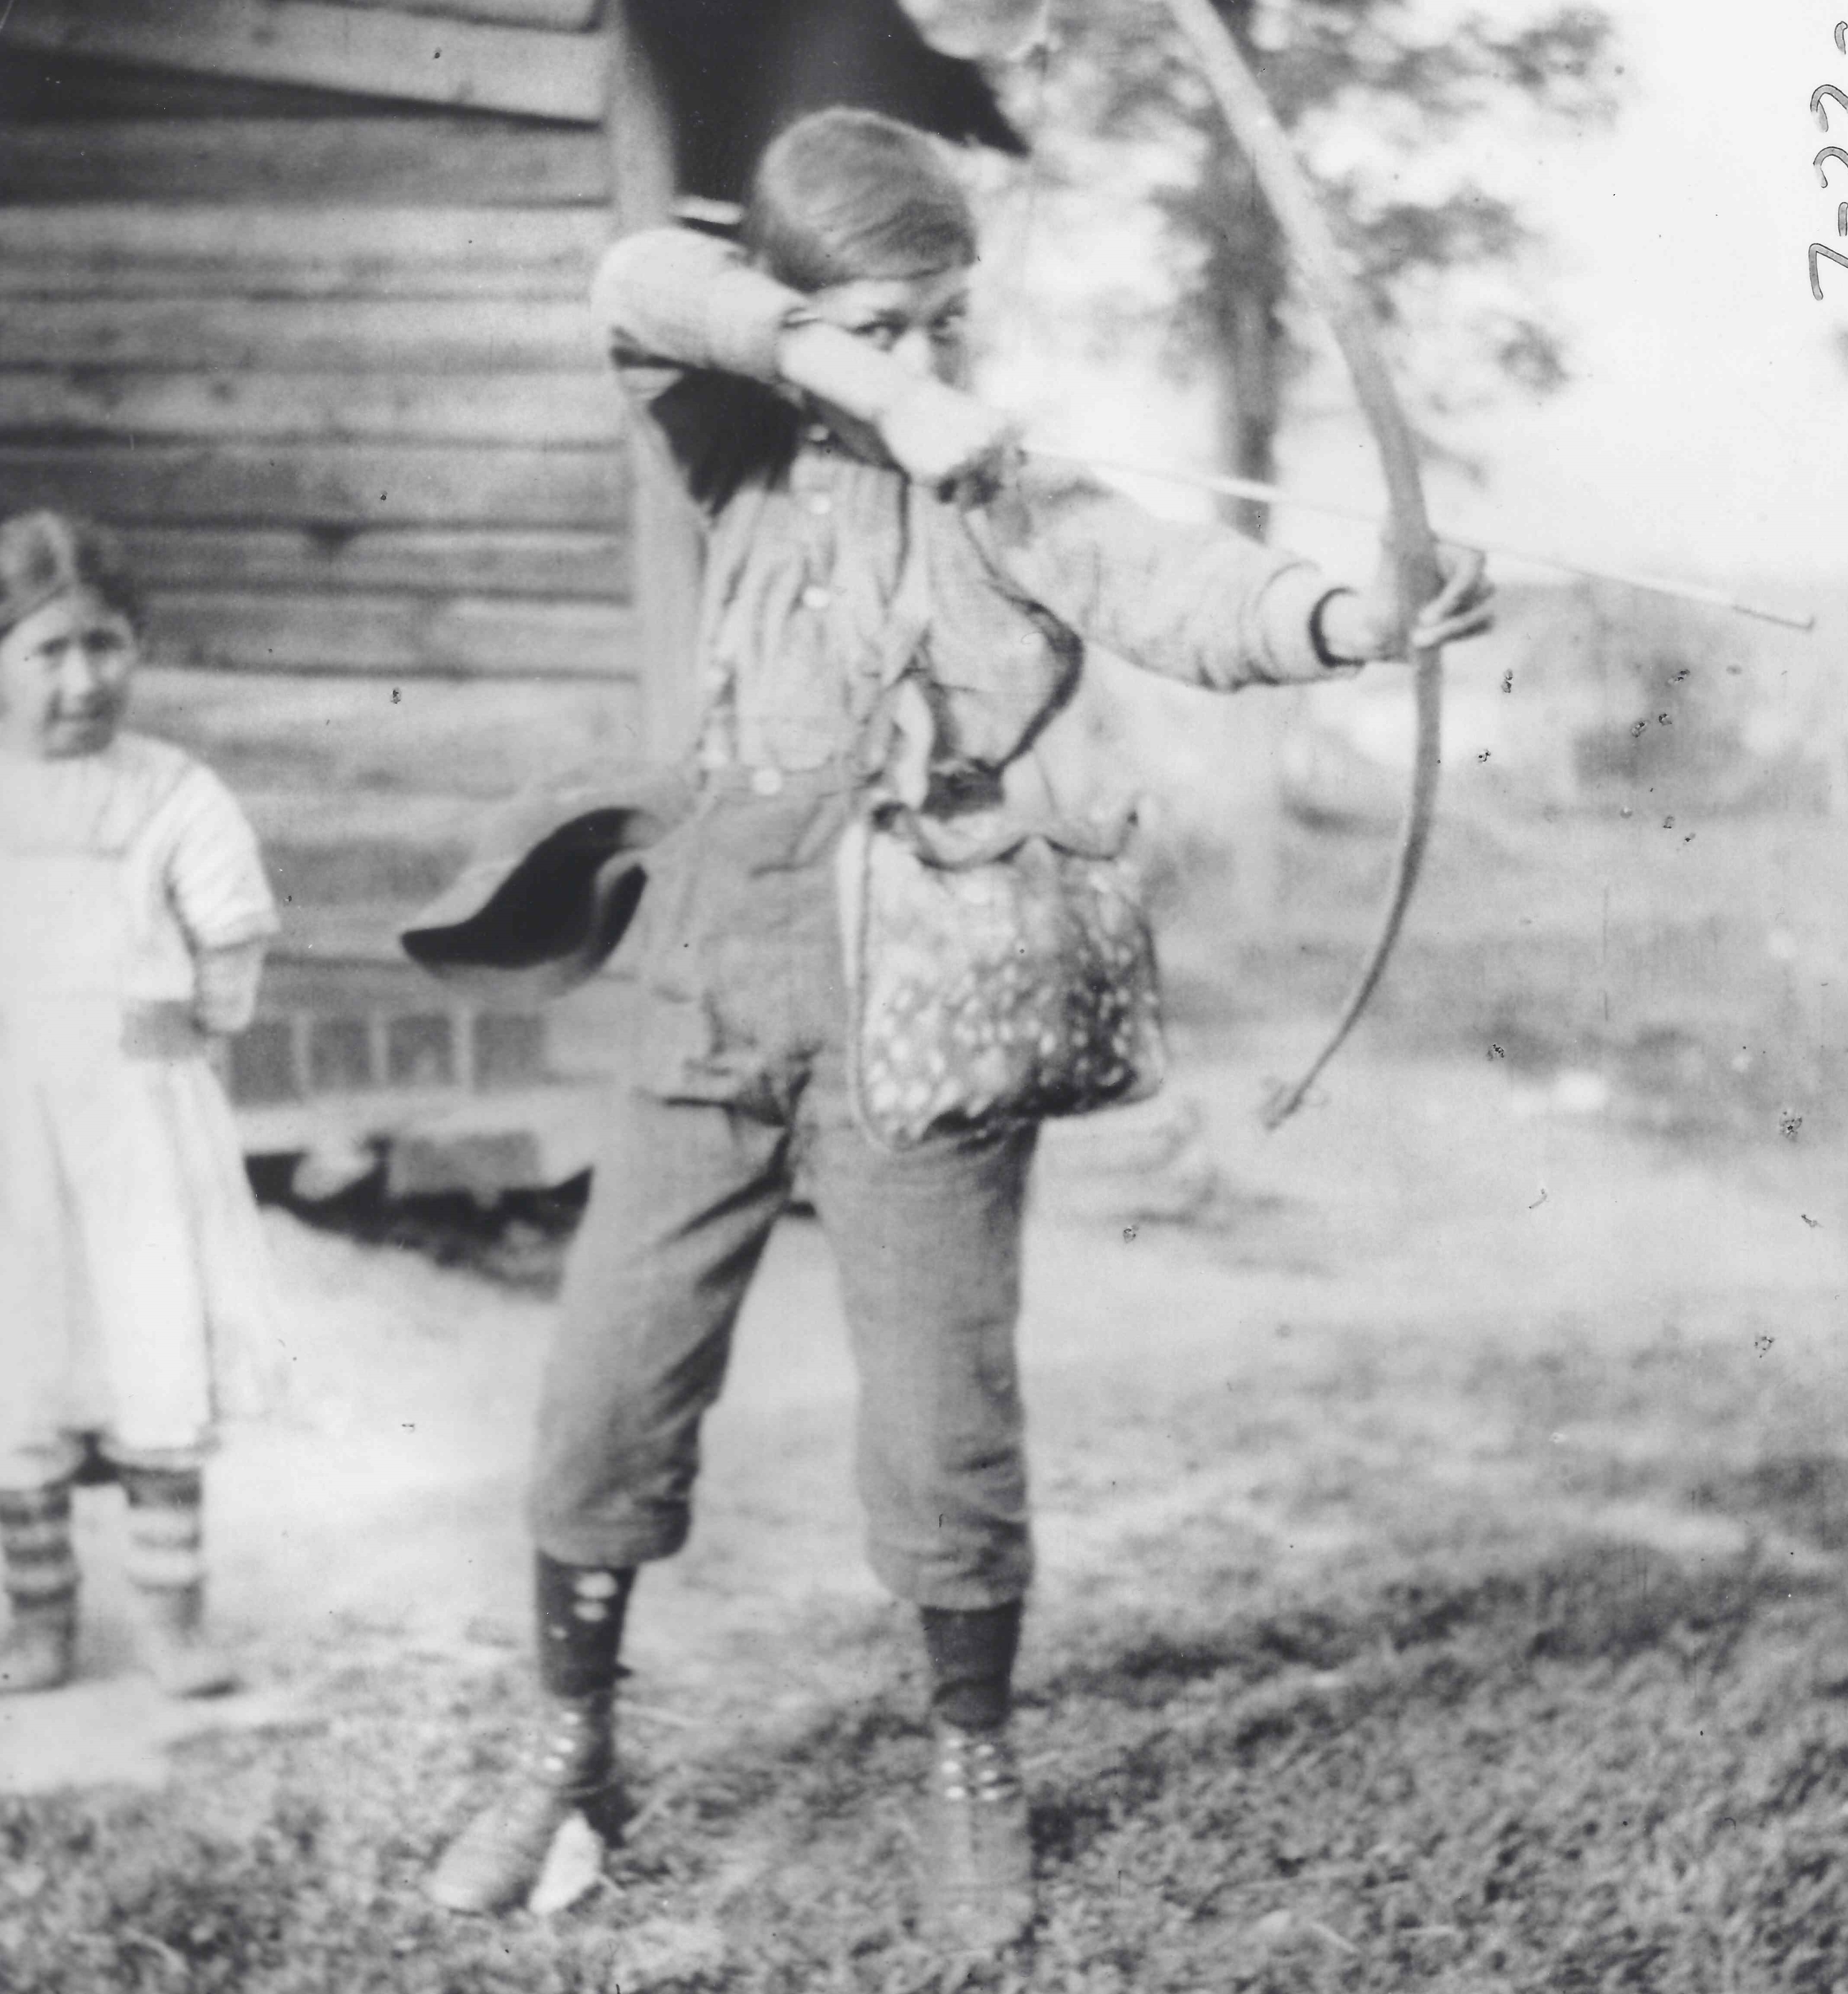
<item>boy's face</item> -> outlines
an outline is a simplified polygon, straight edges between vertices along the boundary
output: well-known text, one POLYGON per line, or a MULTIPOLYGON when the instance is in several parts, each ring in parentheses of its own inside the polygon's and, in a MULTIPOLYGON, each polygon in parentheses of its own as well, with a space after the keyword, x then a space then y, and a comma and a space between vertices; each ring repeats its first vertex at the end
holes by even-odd
POLYGON ((967 377, 968 355, 967 326, 971 273, 969 266, 960 264, 934 272, 906 278, 856 279, 826 287, 813 295, 813 303, 822 318, 888 353, 921 378, 933 377, 953 385, 961 385, 967 377))
POLYGON ((128 619, 85 588, 56 596, 0 636, 0 748, 31 759, 65 759, 99 752, 113 741, 125 710, 129 680, 139 657, 139 642, 128 619))

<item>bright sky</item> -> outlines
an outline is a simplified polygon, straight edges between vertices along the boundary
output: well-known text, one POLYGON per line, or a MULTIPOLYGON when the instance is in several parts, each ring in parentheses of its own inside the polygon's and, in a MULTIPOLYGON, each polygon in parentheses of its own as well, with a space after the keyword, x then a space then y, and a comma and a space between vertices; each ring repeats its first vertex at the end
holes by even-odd
MULTIPOLYGON (((1848 0, 1788 0, 1753 9, 1719 0, 1604 0, 1618 23, 1627 94, 1614 128, 1590 139, 1563 132, 1524 137, 1525 156, 1503 146, 1498 176, 1551 242, 1536 293, 1569 341, 1573 385, 1544 401, 1510 396, 1455 433, 1487 472, 1480 485, 1435 471, 1429 481, 1435 516, 1454 530, 1722 584, 1848 579, 1848 269, 1824 262, 1822 303, 1810 296, 1806 252, 1812 240, 1834 245, 1836 203, 1848 197, 1848 169, 1836 165, 1830 192, 1819 187, 1811 161, 1820 146, 1848 142, 1848 113, 1832 109, 1832 132, 1819 131, 1808 104, 1819 83, 1848 84, 1848 63, 1831 36, 1848 0)), ((1210 457, 1199 413, 1117 370, 1065 372, 1042 347, 997 371, 1001 395, 1035 415, 1035 428, 1121 455, 1210 457)), ((1377 490, 1371 448, 1357 430, 1297 424, 1284 437, 1288 482, 1330 496, 1377 490)), ((1036 255, 1028 285, 1039 299, 1090 303, 1114 262, 1133 266, 1135 245, 1099 237, 1080 257, 1036 255)), ((1279 536, 1313 553, 1337 554, 1340 536, 1292 515, 1279 536)), ((1506 15, 1532 15, 1542 0, 1414 0, 1432 15, 1470 4, 1506 15)))
POLYGON ((1826 81, 1848 91, 1848 60, 1835 48, 1831 30, 1848 5, 1798 0, 1750 9, 1717 0, 1614 0, 1634 90, 1614 132, 1590 143, 1559 143, 1533 163, 1532 200, 1559 247, 1557 303, 1573 333, 1575 385, 1549 405, 1498 414, 1481 440, 1497 467, 1490 492, 1472 501, 1513 537, 1569 522, 1576 543, 1594 543, 1614 557, 1730 574, 1848 574, 1848 351, 1833 341, 1848 328, 1848 269, 1822 263, 1823 303, 1809 288, 1807 245, 1836 243, 1836 207, 1848 194, 1848 169, 1832 167, 1836 190, 1819 188, 1811 162, 1820 146, 1848 142, 1848 115, 1830 104, 1832 132, 1819 132, 1808 107, 1812 91, 1826 81))

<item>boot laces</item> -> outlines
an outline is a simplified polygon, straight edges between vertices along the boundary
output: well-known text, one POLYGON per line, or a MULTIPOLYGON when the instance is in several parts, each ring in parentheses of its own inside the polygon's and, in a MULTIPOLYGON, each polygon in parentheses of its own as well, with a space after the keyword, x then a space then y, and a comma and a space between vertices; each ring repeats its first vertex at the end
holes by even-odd
POLYGON ((942 1737, 937 1760, 938 1776, 943 1798, 954 1803, 972 1802, 978 1806, 1000 1805, 1019 1791, 1011 1752, 1000 1739, 948 1731, 942 1737))
POLYGON ((612 1727, 610 1711, 597 1700, 559 1703, 549 1711, 537 1742, 532 1768, 542 1787, 555 1793, 581 1794, 595 1790, 607 1780, 612 1760, 612 1727))
POLYGON ((1000 1867, 1006 1867, 1021 1831, 1016 1821, 1022 1793, 1011 1751, 1004 1740, 975 1734, 946 1734, 940 1742, 936 1770, 946 1855, 951 1866, 943 1880, 953 1896, 980 1899, 1001 1886, 1000 1867))

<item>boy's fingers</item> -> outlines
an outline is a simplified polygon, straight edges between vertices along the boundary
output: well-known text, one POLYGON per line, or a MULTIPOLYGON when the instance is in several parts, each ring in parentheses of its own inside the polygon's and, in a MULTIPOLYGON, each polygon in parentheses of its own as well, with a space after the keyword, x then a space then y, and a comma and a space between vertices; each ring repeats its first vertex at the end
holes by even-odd
POLYGON ((983 451, 974 463, 938 486, 939 495, 966 509, 987 505, 1012 478, 1022 458, 1018 441, 1011 437, 983 451))
POLYGON ((1412 634, 1415 649, 1431 649, 1480 634, 1491 628, 1494 619, 1492 610, 1486 602, 1473 605, 1439 620, 1428 615, 1420 618, 1412 634))
POLYGON ((1487 582, 1485 557, 1476 550, 1446 546, 1439 550, 1439 563, 1443 586, 1429 608, 1448 609, 1474 599, 1479 594, 1486 592, 1490 585, 1487 582))
POLYGON ((935 493, 939 499, 966 509, 982 505, 992 495, 996 482, 985 466, 962 470, 938 483, 935 493))
POLYGON ((1494 618, 1489 606, 1494 588, 1487 575, 1485 557, 1477 550, 1442 545, 1438 552, 1442 585, 1439 593, 1422 607, 1414 623, 1412 636, 1422 649, 1480 633, 1490 627, 1494 618))

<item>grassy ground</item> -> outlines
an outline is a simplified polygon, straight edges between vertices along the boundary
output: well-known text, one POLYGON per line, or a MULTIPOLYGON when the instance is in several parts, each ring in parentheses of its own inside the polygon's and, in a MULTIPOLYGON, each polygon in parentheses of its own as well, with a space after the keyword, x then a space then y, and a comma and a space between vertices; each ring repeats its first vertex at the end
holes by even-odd
MULTIPOLYGON (((1063 1665, 1032 1684, 1025 1722, 1045 1912, 1032 1954, 1003 1980, 1051 1989, 1828 1989, 1837 1984, 1848 1915, 1841 1803, 1848 1718, 1809 1680, 1805 1651, 1840 1643, 1840 1605, 1747 1559, 1698 1571, 1620 1544, 1589 1541, 1463 1573, 1401 1576, 1256 1605, 1206 1628, 1169 1613, 1158 1630, 1069 1625, 1063 1665)), ((644 1802, 666 1794, 594 1897, 561 1920, 457 1926, 416 1901, 429 1797, 477 1784, 471 1740, 505 1704, 497 1684, 464 1695, 430 1665, 354 1681, 344 1715, 314 1739, 195 1751, 176 1800, 47 1802, 5 1820, 12 1888, 35 1893, 5 1917, 11 1985, 23 1994, 82 1988, 226 1990, 916 1988, 936 1978, 908 1933, 901 1793, 915 1770, 909 1715, 887 1704, 840 1712, 781 1735, 744 1735, 693 1768, 641 1752, 644 1802), (349 1805, 355 1762, 371 1768, 359 1807, 349 1805)))
MULTIPOLYGON (((993 1978, 1001 1985, 1073 1990, 1648 1989, 1682 1994, 1841 1986, 1848 1954, 1848 1612, 1838 1566, 1848 1535, 1848 1465, 1833 1450, 1833 1310, 1783 1297, 1771 1331, 1743 1336, 1731 1297, 1656 1319, 1557 1312, 1513 1334, 1507 1312, 1259 1317, 1229 1355, 1044 1362, 1035 1384, 1049 1565, 1024 1666, 1023 1730, 1044 1910, 1032 1950, 993 1978)), ((265 1666, 301 1691, 301 1714, 271 1732, 205 1737, 180 1748, 165 1791, 87 1790, 0 1802, 0 1952, 9 1994, 323 1994, 927 1989, 943 1978, 911 1934, 908 1821, 919 1754, 916 1670, 904 1621, 849 1579, 806 1591, 795 1574, 851 1561, 839 1406, 790 1405, 762 1454, 717 1488, 689 1585, 705 1596, 706 1650, 693 1670, 660 1639, 641 1646, 626 1736, 637 1819, 592 1896, 558 1918, 455 1921, 423 1904, 417 1881, 442 1837, 512 1757, 527 1693, 515 1624, 477 1616, 461 1643, 430 1639, 418 1616, 347 1611, 310 1646, 267 1638, 265 1666)), ((1207 1295, 1197 1266, 1164 1276, 1179 1292, 1207 1295)))

